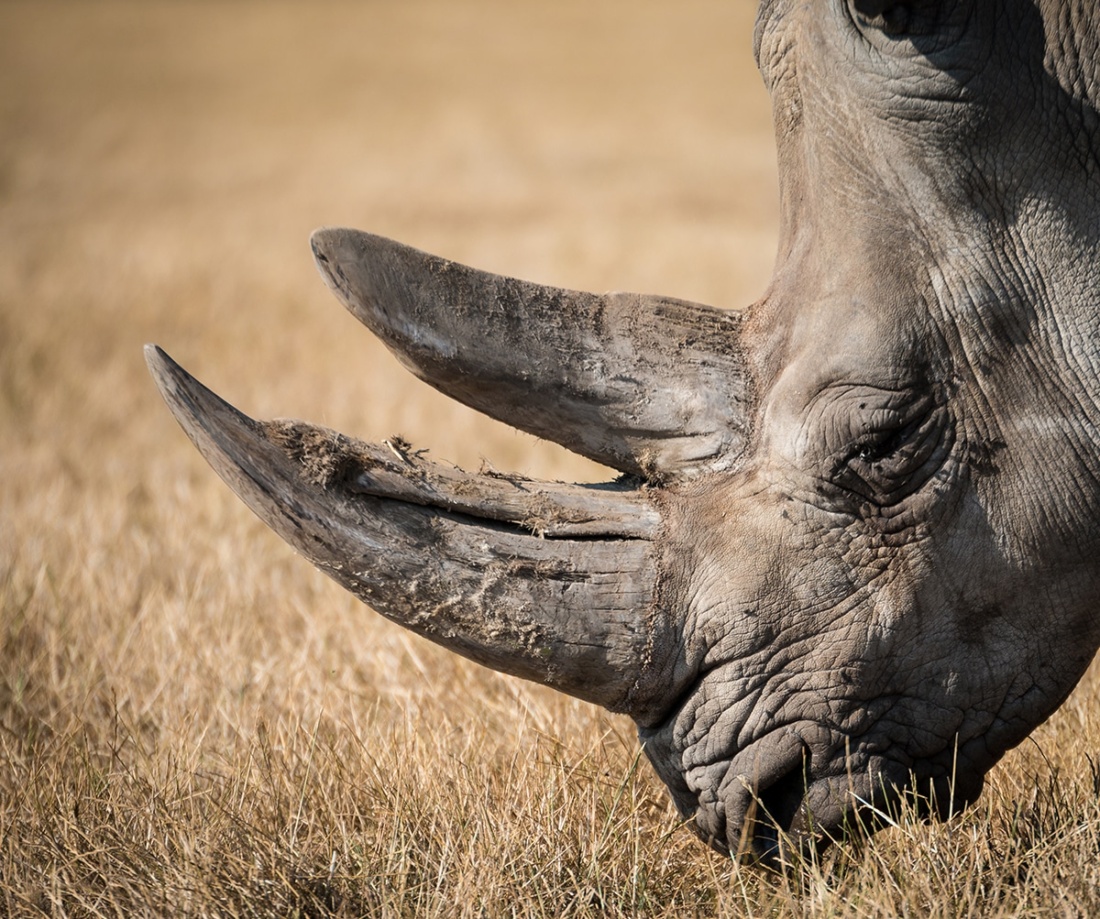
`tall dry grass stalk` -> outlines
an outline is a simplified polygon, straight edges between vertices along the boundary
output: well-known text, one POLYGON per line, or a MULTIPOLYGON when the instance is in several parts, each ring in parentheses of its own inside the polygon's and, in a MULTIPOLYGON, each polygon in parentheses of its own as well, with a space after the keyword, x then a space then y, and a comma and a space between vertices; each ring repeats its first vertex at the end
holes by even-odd
POLYGON ((400 632, 349 599, 268 534, 207 470, 161 406, 141 362, 140 344, 156 340, 252 414, 304 416, 375 440, 398 432, 445 458, 564 479, 600 477, 602 471, 477 416, 418 385, 334 303, 313 273, 304 240, 321 223, 357 225, 492 270, 583 289, 634 288, 732 306, 751 302, 764 287, 774 242, 775 184, 768 106, 750 61, 751 2, 507 4, 503 0, 351 2, 6 2, 0 9, 0 909, 12 916, 598 916, 1080 916, 1100 914, 1100 716, 1095 669, 1057 716, 995 770, 982 803, 946 826, 924 826, 905 817, 865 846, 854 842, 785 877, 723 861, 682 828, 640 755, 631 724, 539 688, 493 675, 400 632))

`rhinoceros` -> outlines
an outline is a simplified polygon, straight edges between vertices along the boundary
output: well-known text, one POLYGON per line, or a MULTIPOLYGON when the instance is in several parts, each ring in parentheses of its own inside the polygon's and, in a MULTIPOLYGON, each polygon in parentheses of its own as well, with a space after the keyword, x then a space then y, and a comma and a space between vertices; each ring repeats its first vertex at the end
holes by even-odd
POLYGON ((773 101, 781 190, 781 231, 774 277, 762 300, 738 313, 659 296, 581 293, 495 276, 354 229, 320 229, 311 240, 317 266, 336 296, 420 378, 463 403, 621 472, 608 484, 571 485, 465 472, 389 441, 373 446, 304 422, 256 422, 225 403, 152 345, 146 357, 167 403, 208 462, 260 517, 312 562, 384 616, 483 665, 553 687, 634 718, 647 757, 695 832, 720 851, 775 860, 840 835, 906 800, 935 818, 975 800, 988 770, 1062 703, 1100 644, 1100 311, 1097 307, 1100 233, 1100 15, 1090 0, 763 0, 755 32, 755 54, 773 101))

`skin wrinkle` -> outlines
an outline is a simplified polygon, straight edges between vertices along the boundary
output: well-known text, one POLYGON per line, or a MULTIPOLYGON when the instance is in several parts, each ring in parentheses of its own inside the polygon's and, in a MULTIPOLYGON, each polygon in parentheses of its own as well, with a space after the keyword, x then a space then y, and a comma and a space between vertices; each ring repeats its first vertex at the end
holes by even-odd
MULTIPOLYGON (((1051 348, 1051 336, 1043 336, 1043 348, 1015 348, 1016 359, 1024 364, 1027 371, 1020 378, 1027 380, 1046 380, 1069 408, 1059 409, 1055 400, 1049 410, 1052 416, 1075 419, 1086 418, 1096 414, 1095 405, 1083 403, 1079 395, 1084 391, 1084 384, 1066 375, 1064 363, 1057 362, 1057 354, 1052 362, 1044 362, 1043 358, 1051 348)), ((1085 441, 1086 433, 1082 428, 1079 438, 1060 444, 1061 449, 1068 448, 1075 452, 1081 469, 1088 468, 1090 450, 1079 445, 1085 441)), ((1009 299, 1030 303, 1050 302, 1041 293, 1001 296, 1002 301, 1009 299)), ((1052 316, 1033 319, 1028 327, 1041 331, 1052 328, 1057 331, 1057 324, 1052 316)), ((1022 275, 1017 260, 1002 267, 1001 277, 1022 275)), ((1075 493, 1085 491, 1095 481, 1091 479, 1085 482, 1075 482, 1075 493)), ((968 324, 969 328, 981 331, 988 329, 980 318, 968 324)), ((1027 557, 1028 547, 1018 550, 1021 557, 1027 557)), ((1017 519, 1030 519, 1027 515, 1015 514, 1017 519)), ((1007 432, 1002 429, 999 439, 1007 436, 1007 432)), ((1006 247, 1000 251, 1013 252, 1012 247, 1006 247)), ((1010 513, 1019 510, 1010 506, 1010 513)), ((1008 414, 1011 423, 1014 416, 1008 414)), ((1035 396, 1041 400, 1047 397, 1035 396)))
MULTIPOLYGON (((1088 109, 1094 109, 1100 89, 1100 45, 1097 38, 1097 10, 1090 0, 1075 0, 1061 3, 1044 2, 1040 4, 1046 38, 1046 49, 1043 62, 1045 70, 1068 97, 1077 103, 1075 110, 1065 111, 1064 116, 1068 118, 1076 116, 1077 122, 1070 128, 1083 128, 1087 140, 1084 149, 1094 151, 1100 146, 1097 119, 1087 117, 1088 109)), ((1081 164, 1089 173, 1096 171, 1096 159, 1085 156, 1081 164)))
MULTIPOLYGON (((1042 336, 1043 347, 1026 353, 1026 358, 1033 361, 1040 378, 1051 380, 1051 385, 1057 388, 1061 397, 1071 403, 1076 410, 1066 416, 1079 424, 1081 418, 1097 418, 1100 414, 1100 408, 1095 401, 1085 401, 1087 390, 1082 376, 1075 372, 1074 362, 1064 344, 1066 337, 1062 332, 1060 323, 1055 315, 1048 313, 1034 326, 1037 333, 1042 336)), ((1051 301, 1051 295, 1041 273, 1034 276, 1035 294, 1032 302, 1042 303, 1051 301)))
MULTIPOLYGON (((751 687, 730 689, 728 683, 718 684, 726 690, 715 698, 708 692, 699 708, 685 713, 692 721, 692 730, 677 738, 688 747, 684 762, 711 764, 715 759, 714 744, 727 748, 731 745, 725 736, 731 731, 736 731, 739 723, 744 724, 734 746, 742 750, 782 725, 782 721, 777 720, 782 712, 793 707, 796 712, 819 706, 807 705, 805 698, 799 698, 800 693, 820 696, 823 689, 810 683, 824 673, 835 672, 837 667, 812 666, 807 673, 786 673, 789 663, 806 659, 805 648, 798 643, 791 645, 778 644, 773 640, 768 642, 770 675, 764 688, 751 687), (762 695, 768 699, 788 699, 775 708, 775 701, 770 708, 758 704, 762 695), (706 716, 711 701, 718 703, 712 719, 706 716), (799 679, 808 681, 806 687, 787 688, 799 679), (722 705, 732 698, 742 700, 735 706, 722 705), (754 714, 747 716, 742 713, 746 708, 754 714), (722 723, 729 723, 723 730, 722 723)), ((815 643, 826 647, 847 646, 842 635, 838 640, 825 632, 815 643)), ((863 597, 856 595, 847 601, 857 609, 862 605, 863 597)), ((852 629, 852 623, 841 621, 837 627, 846 631, 852 629)), ((832 719, 820 716, 826 723, 832 719)), ((825 710, 831 707, 826 701, 825 710)))
POLYGON ((860 87, 868 94, 864 96, 877 104, 877 114, 911 130, 922 124, 914 133, 917 138, 925 137, 928 124, 947 124, 960 118, 959 106, 965 105, 973 94, 970 85, 988 64, 985 47, 961 49, 953 47, 968 33, 974 31, 972 3, 955 4, 953 15, 964 12, 964 20, 953 25, 957 42, 945 41, 937 45, 934 34, 917 37, 885 37, 877 27, 861 27, 852 16, 846 16, 848 28, 834 28, 830 34, 840 34, 840 40, 834 39, 834 50, 854 61, 863 74, 873 74, 876 80, 860 87))

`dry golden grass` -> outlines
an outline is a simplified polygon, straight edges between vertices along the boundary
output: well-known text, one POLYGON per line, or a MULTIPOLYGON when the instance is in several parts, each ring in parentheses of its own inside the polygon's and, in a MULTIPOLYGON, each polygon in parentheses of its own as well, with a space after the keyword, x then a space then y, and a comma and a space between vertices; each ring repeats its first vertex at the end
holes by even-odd
POLYGON ((414 382, 332 299, 315 275, 304 239, 317 224, 357 225, 492 270, 573 287, 642 289, 731 306, 752 301, 764 287, 775 240, 775 176, 767 101, 750 62, 751 2, 515 4, 502 1, 312 2, 2 2, 0 11, 0 911, 10 915, 663 916, 1082 916, 1100 913, 1100 710, 1095 669, 1059 714, 995 771, 981 804, 944 827, 904 821, 865 846, 845 846, 788 878, 737 866, 706 850, 677 819, 644 761, 628 722, 533 686, 493 675, 407 635, 356 604, 265 531, 207 469, 161 405, 141 361, 140 344, 153 339, 253 415, 306 417, 373 440, 398 433, 448 459, 562 478, 599 478, 602 470, 478 417, 414 382))

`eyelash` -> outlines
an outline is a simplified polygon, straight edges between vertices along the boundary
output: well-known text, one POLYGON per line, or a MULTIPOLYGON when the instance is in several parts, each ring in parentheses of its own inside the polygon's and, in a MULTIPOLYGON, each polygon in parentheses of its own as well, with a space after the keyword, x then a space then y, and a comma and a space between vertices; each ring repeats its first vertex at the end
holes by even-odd
POLYGON ((897 452, 919 429, 922 422, 920 418, 902 427, 889 432, 879 439, 873 438, 859 443, 848 459, 848 464, 857 459, 868 465, 878 462, 897 452))

